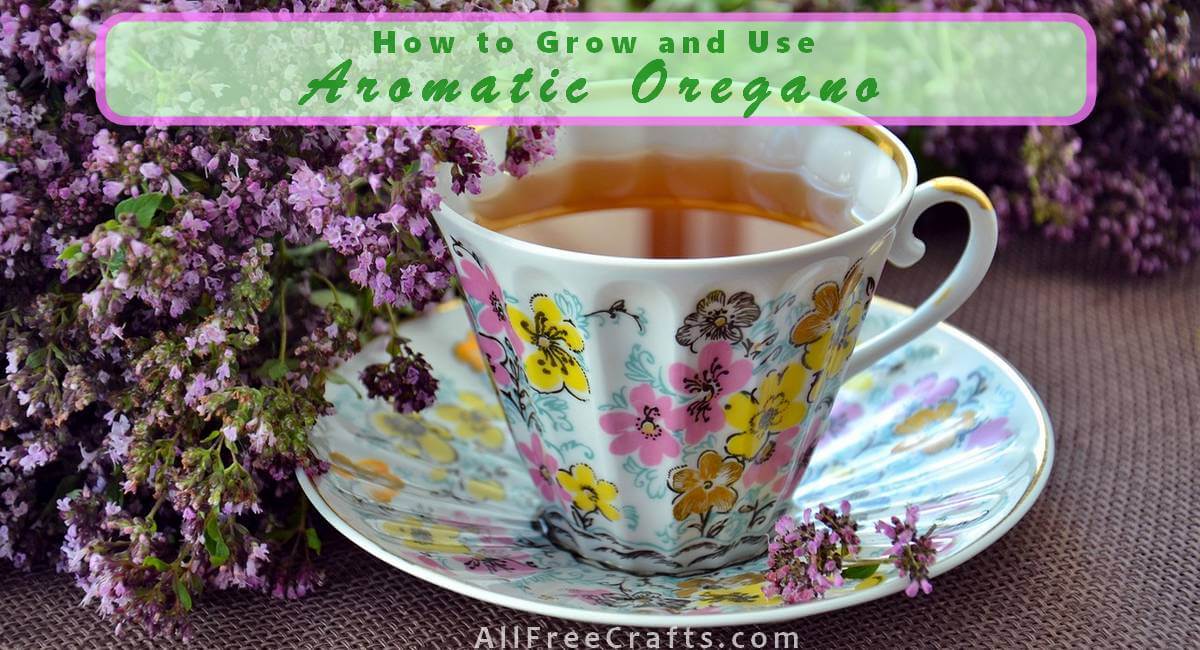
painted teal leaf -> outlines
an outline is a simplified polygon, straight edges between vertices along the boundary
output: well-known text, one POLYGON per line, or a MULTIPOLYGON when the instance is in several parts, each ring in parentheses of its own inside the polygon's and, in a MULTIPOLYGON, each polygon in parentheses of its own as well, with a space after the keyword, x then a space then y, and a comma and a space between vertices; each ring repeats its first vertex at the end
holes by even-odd
POLYGON ((575 429, 568 413, 569 406, 566 400, 556 395, 536 394, 534 399, 536 409, 539 414, 548 418, 552 427, 555 431, 570 432, 575 429))

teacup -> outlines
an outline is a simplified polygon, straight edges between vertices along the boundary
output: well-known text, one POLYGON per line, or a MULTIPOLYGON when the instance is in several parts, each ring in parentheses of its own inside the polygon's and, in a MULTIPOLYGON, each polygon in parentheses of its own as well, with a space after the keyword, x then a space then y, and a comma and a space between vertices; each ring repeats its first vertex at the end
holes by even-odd
MULTIPOLYGON (((917 185, 913 157, 900 140, 880 126, 642 127, 565 127, 557 133, 558 154, 521 180, 500 176, 486 183, 480 197, 451 198, 434 216, 453 253, 469 316, 515 441, 544 503, 538 522, 548 539, 583 559, 637 574, 691 574, 750 559, 764 552, 773 524, 801 477, 842 382, 944 319, 975 290, 992 259, 998 233, 994 212, 984 193, 961 178, 939 178, 917 185), (472 203, 526 187, 560 165, 658 153, 675 160, 734 156, 772 174, 793 177, 799 211, 836 232, 809 244, 735 256, 699 259, 657 259, 586 254, 531 243, 474 222, 472 203), (884 262, 906 267, 922 257, 924 246, 911 229, 926 208, 941 202, 959 203, 970 217, 970 238, 963 256, 947 280, 907 318, 861 344, 856 341, 884 262)), ((754 175, 726 186, 727 197, 690 197, 754 204, 754 175)), ((558 200, 543 184, 529 202, 544 207, 558 200)), ((504 129, 492 129, 489 146, 503 147, 504 129)), ((622 191, 616 178, 604 200, 622 191)))

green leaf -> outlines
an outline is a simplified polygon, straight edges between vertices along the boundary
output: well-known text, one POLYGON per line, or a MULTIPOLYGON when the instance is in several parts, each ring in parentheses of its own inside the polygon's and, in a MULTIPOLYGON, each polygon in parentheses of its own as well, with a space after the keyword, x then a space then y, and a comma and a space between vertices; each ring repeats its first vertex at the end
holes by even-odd
POLYGON ((278 381, 286 375, 289 369, 287 362, 277 358, 273 358, 262 365, 258 370, 259 374, 268 378, 273 381, 278 381))
POLYGON ((881 563, 873 563, 848 567, 842 570, 842 577, 846 579, 861 580, 869 577, 875 573, 879 567, 881 563))
POLYGON ((306 539, 307 545, 310 549, 319 554, 321 551, 321 542, 314 528, 306 528, 306 539))
POLYGON ((118 249, 108 260, 107 266, 108 276, 114 276, 123 268, 127 254, 124 244, 118 248, 118 249))
POLYGON ((192 191, 198 191, 203 192, 207 190, 208 184, 205 178, 194 172, 186 171, 175 171, 175 175, 179 178, 186 188, 192 191))
POLYGON ((75 242, 64 248, 64 250, 59 254, 58 259, 61 260, 69 260, 80 254, 82 250, 82 242, 75 242))
POLYGON ((167 571, 169 566, 159 558, 152 556, 148 556, 142 562, 143 566, 161 571, 167 571))
POLYGON ((204 531, 204 535, 205 547, 210 557, 211 563, 215 566, 221 566, 229 559, 230 551, 220 532, 218 518, 215 510, 210 512, 206 520, 204 531))
POLYGON ((295 530, 288 528, 275 528, 266 534, 266 538, 271 541, 278 543, 282 543, 292 538, 295 530))
POLYGON ((341 292, 335 293, 328 289, 312 291, 309 297, 311 303, 319 307, 327 308, 331 305, 337 305, 348 310, 356 321, 360 318, 360 311, 358 306, 349 292, 341 292))
POLYGON ((329 243, 323 240, 319 240, 314 243, 294 248, 287 248, 283 250, 283 254, 287 257, 292 258, 300 258, 307 257, 313 254, 321 252, 330 248, 329 243))
POLYGON ((118 216, 123 214, 130 213, 134 214, 139 227, 148 228, 152 225, 154 216, 164 198, 164 194, 159 192, 151 192, 121 201, 116 207, 115 212, 118 216))
POLYGON ((47 359, 47 348, 38 348, 26 356, 25 363, 25 367, 31 370, 35 370, 42 367, 47 359))
POLYGON ((331 384, 353 386, 349 379, 338 373, 333 371, 326 371, 326 381, 331 384))
POLYGON ((186 587, 181 580, 176 579, 174 583, 174 590, 180 604, 186 612, 192 610, 192 599, 186 587))

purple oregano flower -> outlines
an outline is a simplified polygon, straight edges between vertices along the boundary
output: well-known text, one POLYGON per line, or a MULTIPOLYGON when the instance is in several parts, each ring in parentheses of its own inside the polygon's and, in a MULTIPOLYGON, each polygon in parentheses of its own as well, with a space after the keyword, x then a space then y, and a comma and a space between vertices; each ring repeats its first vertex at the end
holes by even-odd
POLYGON ((930 593, 929 569, 935 560, 937 551, 932 541, 933 528, 921 535, 916 528, 920 510, 915 506, 907 507, 904 521, 891 517, 891 523, 880 521, 876 523, 876 531, 885 535, 891 545, 884 557, 879 559, 861 559, 856 557, 861 547, 857 523, 852 515, 850 503, 843 500, 838 511, 821 504, 814 518, 811 508, 805 510, 800 521, 788 515, 782 516, 775 524, 773 537, 768 545, 768 569, 764 576, 763 594, 768 597, 780 596, 785 603, 793 604, 821 598, 831 588, 843 585, 845 577, 866 577, 882 563, 889 562, 896 566, 900 576, 910 580, 904 592, 911 598, 921 592, 930 593), (866 571, 865 575, 850 575, 851 570, 860 573, 866 571))

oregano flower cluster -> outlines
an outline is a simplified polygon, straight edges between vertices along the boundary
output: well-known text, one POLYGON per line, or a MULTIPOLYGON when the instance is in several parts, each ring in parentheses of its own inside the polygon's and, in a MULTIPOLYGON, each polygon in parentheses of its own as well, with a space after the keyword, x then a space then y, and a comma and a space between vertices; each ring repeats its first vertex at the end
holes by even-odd
MULTIPOLYGON (((322 471, 307 447, 307 431, 331 408, 324 398, 325 382, 339 379, 331 370, 370 336, 389 333, 397 319, 440 299, 453 286, 446 247, 430 217, 441 201, 436 172, 448 168, 453 193, 476 192, 482 176, 499 170, 519 175, 554 151, 552 128, 512 128, 504 160, 490 159, 476 130, 463 127, 387 128, 131 128, 108 123, 96 110, 90 53, 102 20, 120 11, 383 11, 397 8, 385 0, 52 0, 45 2, 0 0, 0 349, 0 560, 24 569, 45 562, 74 575, 85 599, 120 625, 135 623, 154 631, 186 631, 186 614, 210 591, 245 587, 288 598, 304 596, 322 580, 313 560, 321 547, 312 516, 294 481, 294 471, 322 471)), ((377 388, 401 410, 419 409, 432 399, 427 366, 417 353, 399 344, 394 362, 369 370, 377 388)), ((562 10, 564 2, 451 1, 406 3, 406 11, 562 10)))
POLYGON ((884 564, 892 565, 899 577, 907 581, 904 592, 909 597, 931 593, 930 571, 939 550, 934 540, 935 525, 922 533, 918 530, 919 508, 913 505, 907 506, 903 520, 895 516, 875 522, 875 531, 885 537, 888 547, 880 557, 860 558, 861 542, 858 532, 859 526, 853 515, 849 501, 842 501, 837 511, 821 503, 815 514, 811 508, 805 509, 800 520, 786 514, 776 521, 773 535, 768 543, 767 566, 761 591, 769 598, 778 597, 788 605, 820 599, 831 589, 844 586, 847 579, 861 580, 870 577, 884 564))

